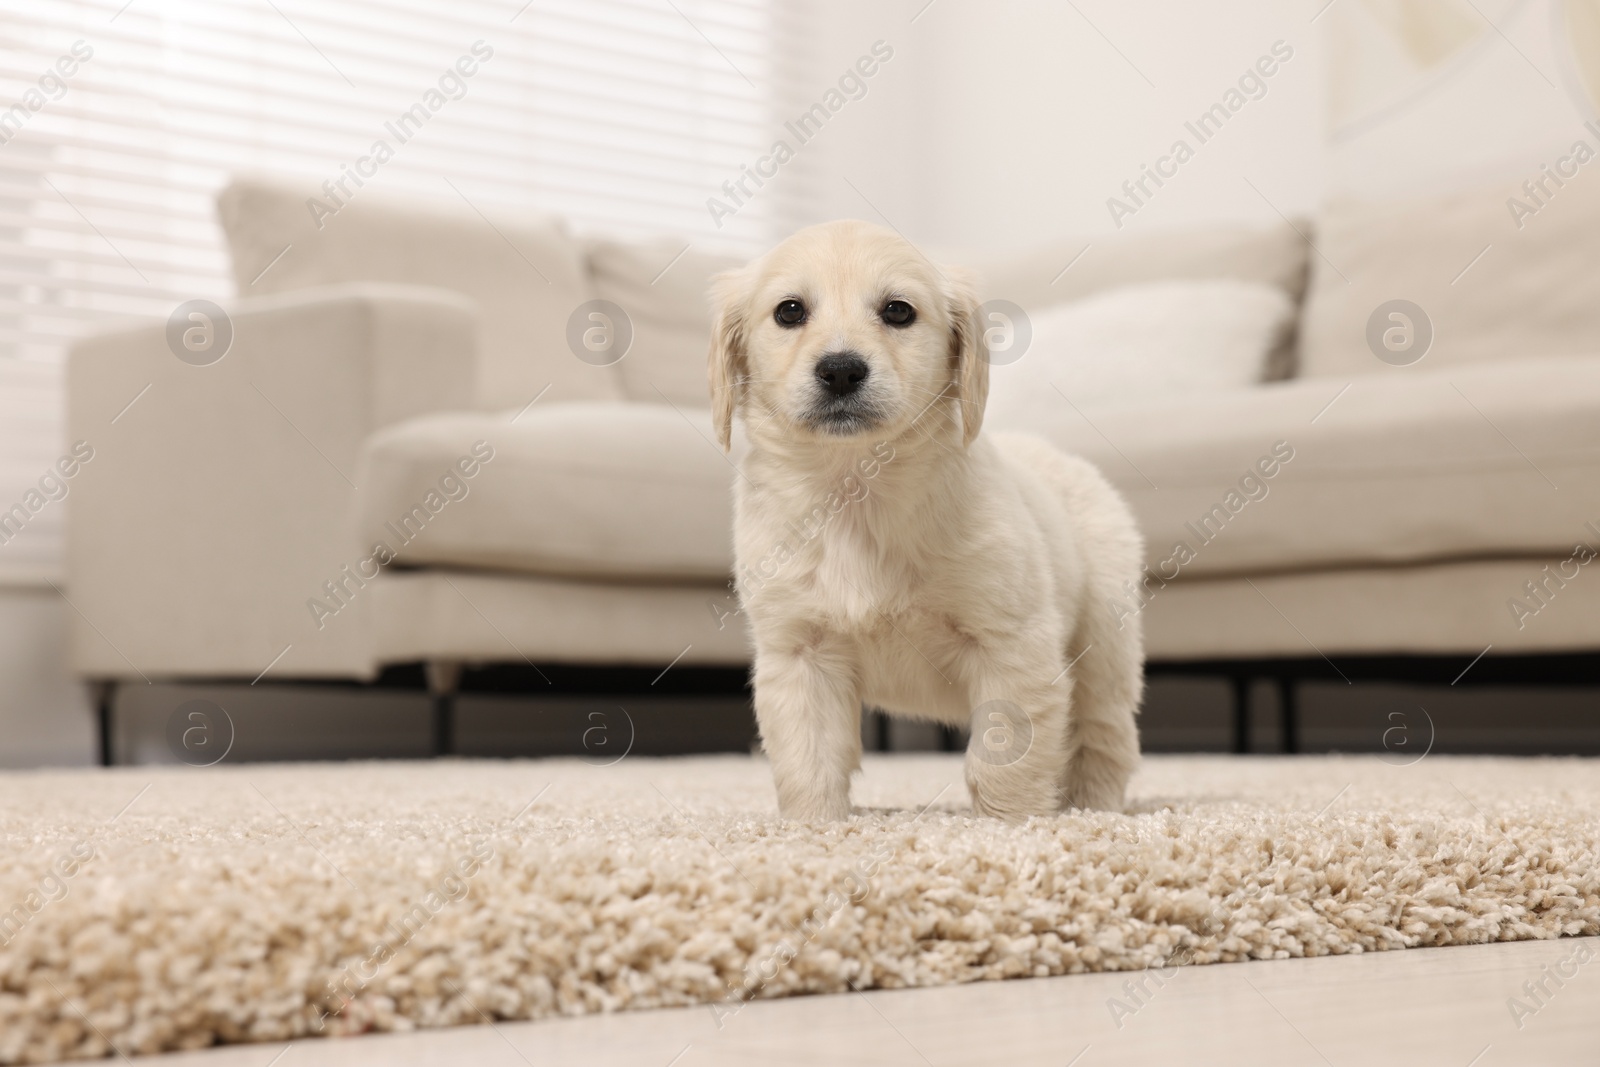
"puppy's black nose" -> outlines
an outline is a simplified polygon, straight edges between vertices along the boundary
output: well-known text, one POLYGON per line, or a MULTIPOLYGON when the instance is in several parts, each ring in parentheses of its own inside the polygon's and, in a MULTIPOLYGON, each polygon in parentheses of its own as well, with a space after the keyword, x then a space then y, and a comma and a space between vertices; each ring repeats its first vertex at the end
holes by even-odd
POLYGON ((816 364, 815 373, 825 389, 835 397, 844 397, 856 392, 869 375, 868 363, 858 354, 847 351, 825 354, 816 364))

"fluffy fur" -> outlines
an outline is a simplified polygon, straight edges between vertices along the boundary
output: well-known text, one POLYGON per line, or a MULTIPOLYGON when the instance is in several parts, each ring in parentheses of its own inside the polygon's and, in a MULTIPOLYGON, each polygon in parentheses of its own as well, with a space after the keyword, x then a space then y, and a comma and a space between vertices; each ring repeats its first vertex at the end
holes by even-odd
POLYGON ((974 729, 964 772, 977 811, 1009 819, 1053 813, 1065 807, 1118 809, 1139 754, 1135 718, 1142 687, 1142 636, 1135 619, 1120 626, 1110 604, 1139 571, 1141 541, 1125 503, 1094 468, 1032 437, 980 434, 989 376, 973 285, 963 274, 936 266, 890 230, 848 220, 804 229, 749 266, 716 278, 709 367, 713 412, 725 448, 739 411, 751 445, 736 482, 735 552, 737 589, 753 631, 755 708, 784 817, 816 821, 848 817, 850 776, 859 767, 861 705, 974 729), (818 375, 819 359, 828 356, 864 360, 866 376, 849 396, 832 396, 818 375), (785 326, 774 313, 787 300, 803 305, 805 320, 785 326), (885 310, 891 301, 911 305, 915 321, 896 326, 885 310))

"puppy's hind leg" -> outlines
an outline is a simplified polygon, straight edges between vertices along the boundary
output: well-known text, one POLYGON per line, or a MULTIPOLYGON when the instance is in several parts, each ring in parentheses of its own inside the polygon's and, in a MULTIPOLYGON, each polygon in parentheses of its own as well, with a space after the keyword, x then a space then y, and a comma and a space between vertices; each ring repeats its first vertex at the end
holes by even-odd
POLYGON ((1143 690, 1143 634, 1137 614, 1116 611, 1114 596, 1096 596, 1093 592, 1067 658, 1078 657, 1061 683, 1072 687, 1072 712, 1068 732, 1068 756, 1062 781, 1062 807, 1117 811, 1123 808, 1125 788, 1139 760, 1139 745, 1136 717, 1143 690))

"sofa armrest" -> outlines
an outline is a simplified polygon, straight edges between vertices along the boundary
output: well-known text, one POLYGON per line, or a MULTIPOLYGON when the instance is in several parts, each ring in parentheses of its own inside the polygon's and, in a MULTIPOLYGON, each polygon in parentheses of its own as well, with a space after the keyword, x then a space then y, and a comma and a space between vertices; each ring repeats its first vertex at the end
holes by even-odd
POLYGON ((73 603, 73 661, 79 673, 102 678, 254 677, 270 665, 277 675, 364 677, 372 670, 361 612, 342 612, 337 625, 317 629, 305 604, 354 557, 350 540, 359 450, 372 431, 418 414, 471 406, 477 314, 472 301, 443 289, 354 283, 229 304, 233 341, 221 360, 199 367, 176 357, 163 322, 88 337, 72 347, 67 374, 68 439, 94 450, 70 484, 67 538, 67 595, 73 603))

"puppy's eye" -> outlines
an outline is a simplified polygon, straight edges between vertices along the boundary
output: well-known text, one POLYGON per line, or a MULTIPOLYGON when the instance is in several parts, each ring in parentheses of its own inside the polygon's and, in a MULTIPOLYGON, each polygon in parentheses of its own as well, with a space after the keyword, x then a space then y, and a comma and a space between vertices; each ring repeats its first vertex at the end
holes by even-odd
POLYGON ((781 326, 790 327, 802 324, 806 317, 806 308, 799 300, 789 299, 778 303, 774 313, 774 319, 781 326))
POLYGON ((892 300, 885 305, 880 314, 883 321, 891 326, 902 327, 910 325, 916 318, 916 311, 909 303, 898 300, 892 300))

